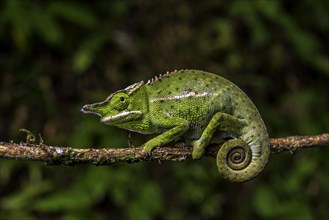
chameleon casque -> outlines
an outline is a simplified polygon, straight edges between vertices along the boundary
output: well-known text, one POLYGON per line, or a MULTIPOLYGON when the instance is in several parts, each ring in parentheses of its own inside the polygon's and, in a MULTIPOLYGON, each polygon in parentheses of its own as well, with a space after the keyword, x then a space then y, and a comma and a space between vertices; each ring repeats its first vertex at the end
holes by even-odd
POLYGON ((103 102, 85 105, 81 110, 85 113, 99 114, 102 123, 145 134, 153 134, 158 133, 159 135, 145 143, 143 153, 150 155, 153 149, 175 141, 182 137, 190 141, 193 147, 192 158, 199 159, 204 155, 206 146, 218 139, 228 140, 221 147, 217 155, 217 166, 219 171, 226 179, 236 182, 247 181, 257 176, 263 169, 267 162, 269 155, 269 137, 263 121, 257 109, 247 95, 231 82, 217 75, 197 70, 180 70, 164 74, 149 80, 146 84, 142 81, 109 95, 103 102))

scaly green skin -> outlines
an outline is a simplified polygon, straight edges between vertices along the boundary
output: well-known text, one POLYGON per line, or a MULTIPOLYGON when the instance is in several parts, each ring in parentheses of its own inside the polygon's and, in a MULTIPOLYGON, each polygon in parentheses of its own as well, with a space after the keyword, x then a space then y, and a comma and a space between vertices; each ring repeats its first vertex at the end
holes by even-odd
POLYGON ((235 85, 222 77, 206 72, 195 70, 181 70, 159 76, 149 80, 146 84, 142 81, 110 95, 105 101, 85 106, 81 109, 85 113, 92 113, 101 116, 101 122, 132 131, 148 134, 159 133, 159 135, 145 143, 144 152, 149 155, 154 147, 160 147, 170 142, 175 141, 182 136, 192 140, 193 150, 192 157, 197 160, 203 156, 207 145, 214 141, 214 137, 225 138, 232 138, 223 144, 217 155, 217 165, 220 173, 227 179, 237 182, 247 181, 257 176, 263 169, 268 160, 269 152, 269 140, 266 128, 258 111, 248 97, 235 85))

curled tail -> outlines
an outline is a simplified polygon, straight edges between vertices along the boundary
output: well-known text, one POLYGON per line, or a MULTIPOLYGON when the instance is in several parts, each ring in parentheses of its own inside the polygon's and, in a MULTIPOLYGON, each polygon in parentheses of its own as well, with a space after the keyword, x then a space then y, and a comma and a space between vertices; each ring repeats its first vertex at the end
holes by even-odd
POLYGON ((233 182, 242 182, 250 180, 257 176, 264 168, 267 162, 269 155, 270 151, 269 146, 269 139, 264 124, 258 125, 251 124, 250 126, 246 127, 239 138, 229 140, 224 143, 219 150, 217 156, 217 166, 220 173, 227 179, 233 182))

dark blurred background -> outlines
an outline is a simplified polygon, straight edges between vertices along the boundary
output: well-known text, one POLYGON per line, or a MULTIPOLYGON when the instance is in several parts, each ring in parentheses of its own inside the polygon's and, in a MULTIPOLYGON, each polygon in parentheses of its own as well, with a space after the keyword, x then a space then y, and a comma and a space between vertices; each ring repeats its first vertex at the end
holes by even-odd
MULTIPOLYGON (((221 75, 236 83, 249 95, 259 109, 266 123, 271 137, 281 137, 291 135, 309 135, 329 132, 329 68, 328 59, 329 1, 324 0, 310 1, 306 0, 292 1, 278 0, 230 1, 75 1, 4 0, 0 4, 0 141, 24 141, 26 135, 17 130, 25 128, 42 135, 46 144, 80 148, 89 147, 127 146, 128 132, 101 124, 98 117, 82 114, 79 110, 85 104, 103 100, 108 94, 131 84, 174 69, 200 69, 221 75)), ((223 219, 328 219, 329 195, 329 175, 328 149, 304 149, 293 154, 289 152, 271 155, 268 165, 258 178, 246 183, 238 184, 225 181, 217 172, 215 161, 206 157, 199 161, 171 162, 143 162, 136 164, 119 164, 107 167, 82 166, 78 167, 50 166, 35 162, 0 160, 0 219, 100 219, 170 219, 174 220, 223 219)), ((133 133, 131 138, 136 147, 151 137, 133 133)))

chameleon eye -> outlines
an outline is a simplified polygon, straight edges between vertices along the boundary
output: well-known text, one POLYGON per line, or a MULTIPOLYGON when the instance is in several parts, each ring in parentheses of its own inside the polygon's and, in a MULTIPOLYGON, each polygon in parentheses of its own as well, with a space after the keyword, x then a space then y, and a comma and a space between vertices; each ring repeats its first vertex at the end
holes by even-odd
POLYGON ((123 93, 119 92, 121 93, 114 94, 110 102, 110 103, 112 107, 113 108, 119 111, 121 111, 125 109, 126 109, 129 104, 129 98, 127 94, 123 93))

